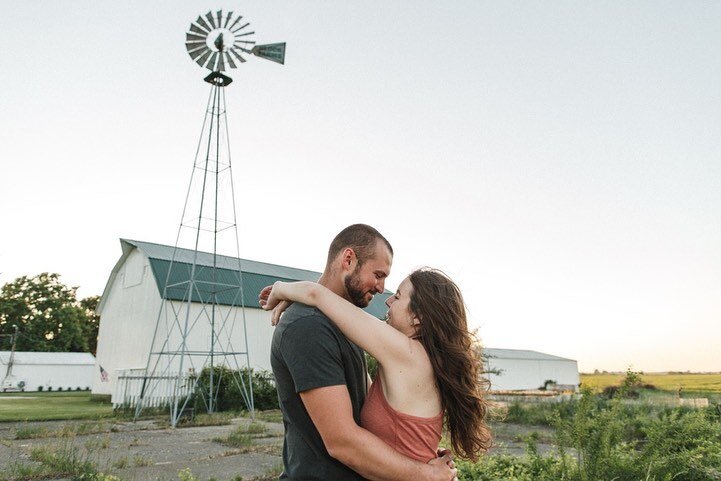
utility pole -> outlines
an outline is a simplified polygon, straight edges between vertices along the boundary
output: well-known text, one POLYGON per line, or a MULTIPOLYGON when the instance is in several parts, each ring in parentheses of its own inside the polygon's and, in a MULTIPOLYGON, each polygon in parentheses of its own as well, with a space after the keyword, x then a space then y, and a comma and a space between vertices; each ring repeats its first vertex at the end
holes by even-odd
POLYGON ((7 366, 6 374, 3 380, 2 387, 4 392, 7 388, 11 388, 14 386, 6 386, 5 384, 7 380, 11 377, 12 373, 12 369, 14 361, 14 356, 16 345, 17 338, 18 334, 18 326, 14 324, 14 333, 9 335, 8 334, 0 335, 0 337, 11 337, 11 350, 7 366))

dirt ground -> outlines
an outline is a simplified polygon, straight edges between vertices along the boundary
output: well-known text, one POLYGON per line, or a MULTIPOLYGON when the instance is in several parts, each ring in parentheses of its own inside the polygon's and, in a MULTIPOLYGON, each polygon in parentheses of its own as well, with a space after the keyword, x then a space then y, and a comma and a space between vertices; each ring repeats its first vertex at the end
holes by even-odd
POLYGON ((78 421, 15 423, 0 423, 0 466, 4 475, 17 471, 17 463, 31 466, 39 464, 29 458, 33 449, 44 448, 66 453, 70 451, 69 447, 75 447, 79 456, 92 462, 98 471, 115 475, 125 481, 166 480, 179 480, 179 472, 188 467, 194 476, 203 481, 213 479, 220 481, 239 479, 248 480, 276 479, 281 466, 282 424, 264 423, 268 429, 261 437, 256 438, 247 446, 236 448, 214 441, 217 438, 225 438, 239 426, 251 424, 248 418, 232 419, 231 425, 180 428, 176 429, 158 428, 155 421, 122 422, 104 421, 78 421), (25 431, 43 429, 57 435, 27 439, 16 439, 18 430, 25 431), (67 431, 77 431, 78 427, 87 431, 102 431, 89 434, 67 435, 67 431))
MULTIPOLYGON (((79 458, 90 460, 99 472, 116 475, 124 481, 167 480, 180 480, 179 472, 187 467, 198 480, 203 481, 214 479, 218 481, 245 480, 263 481, 276 479, 281 469, 282 423, 263 422, 266 429, 248 444, 237 448, 213 440, 225 437, 237 429, 246 429, 252 420, 245 418, 236 418, 228 425, 181 428, 175 429, 158 427, 157 421, 119 422, 113 420, 95 421, 54 421, 23 423, 0 423, 0 467, 5 476, 18 471, 18 466, 39 465, 30 458, 34 449, 69 453, 74 448, 79 458), (16 439, 33 431, 43 433, 32 439, 16 439)), ((532 430, 539 433, 539 451, 543 453, 553 450, 551 431, 523 426, 495 425, 496 446, 490 454, 503 453, 521 455, 525 452, 525 438, 532 430)))

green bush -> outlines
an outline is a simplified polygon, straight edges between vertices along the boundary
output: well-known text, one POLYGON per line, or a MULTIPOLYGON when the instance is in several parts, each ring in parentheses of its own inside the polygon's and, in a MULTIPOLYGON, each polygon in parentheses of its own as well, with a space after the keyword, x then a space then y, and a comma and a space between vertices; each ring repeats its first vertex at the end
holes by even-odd
MULTIPOLYGON (((248 408, 243 399, 243 386, 248 392, 248 370, 244 368, 239 371, 222 366, 213 366, 213 388, 217 395, 217 404, 214 411, 240 411, 248 408)), ((272 373, 262 370, 251 370, 254 407, 258 410, 279 409, 277 393, 272 373)), ((206 409, 204 398, 206 399, 210 384, 211 371, 208 366, 201 372, 193 402, 196 412, 202 411, 206 409)))
POLYGON ((460 460, 456 462, 459 481, 557 481, 565 479, 566 470, 563 458, 551 456, 543 457, 533 454, 522 457, 507 455, 500 455, 488 456, 476 463, 460 460))
POLYGON ((640 450, 639 457, 642 463, 649 466, 649 473, 660 479, 670 476, 677 476, 681 479, 689 481, 721 480, 721 423, 704 411, 690 411, 676 410, 669 413, 664 413, 656 419, 651 419, 645 427, 646 440, 640 450))
POLYGON ((577 401, 573 400, 568 401, 556 402, 523 403, 519 401, 515 401, 508 406, 508 410, 503 422, 514 424, 542 426, 554 426, 558 418, 566 419, 572 416, 576 409, 577 401))

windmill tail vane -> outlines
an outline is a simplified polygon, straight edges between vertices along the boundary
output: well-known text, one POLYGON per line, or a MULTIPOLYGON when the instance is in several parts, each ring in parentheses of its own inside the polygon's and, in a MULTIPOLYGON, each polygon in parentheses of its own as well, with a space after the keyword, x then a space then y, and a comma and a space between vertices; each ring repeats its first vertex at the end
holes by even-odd
MULTIPOLYGON (((211 84, 220 79, 231 79, 221 73, 229 69, 236 69, 238 65, 247 61, 245 55, 254 55, 277 63, 284 64, 286 43, 278 43, 259 45, 251 38, 256 33, 249 28, 250 23, 243 20, 243 15, 234 16, 233 10, 226 13, 220 10, 214 13, 210 11, 204 16, 200 16, 190 24, 189 30, 186 34, 186 48, 192 60, 202 67, 206 68, 219 75, 209 75, 212 79, 211 84)), ((227 85, 231 81, 225 80, 223 84, 227 85)))

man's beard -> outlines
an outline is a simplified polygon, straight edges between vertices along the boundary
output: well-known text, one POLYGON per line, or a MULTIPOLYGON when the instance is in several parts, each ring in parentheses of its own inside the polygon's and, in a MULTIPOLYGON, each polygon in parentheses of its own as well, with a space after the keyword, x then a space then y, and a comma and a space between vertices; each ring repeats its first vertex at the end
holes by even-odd
POLYGON ((361 287, 360 277, 359 275, 360 265, 359 263, 353 273, 345 278, 344 283, 350 302, 357 306, 357 307, 364 308, 368 306, 370 302, 365 299, 366 294, 373 292, 367 291, 363 291, 361 287))

